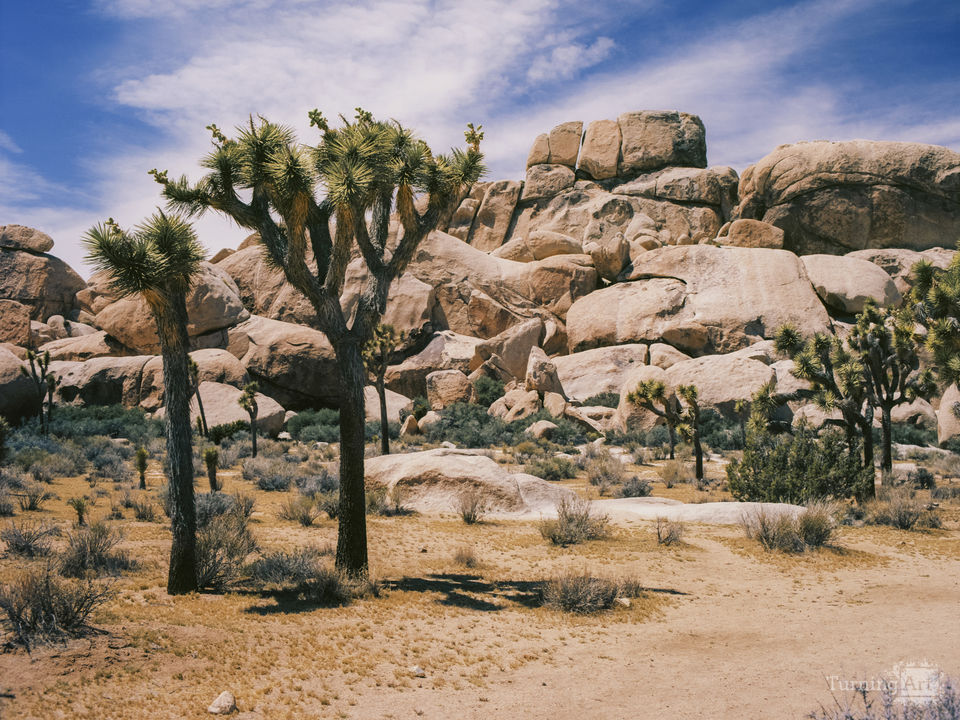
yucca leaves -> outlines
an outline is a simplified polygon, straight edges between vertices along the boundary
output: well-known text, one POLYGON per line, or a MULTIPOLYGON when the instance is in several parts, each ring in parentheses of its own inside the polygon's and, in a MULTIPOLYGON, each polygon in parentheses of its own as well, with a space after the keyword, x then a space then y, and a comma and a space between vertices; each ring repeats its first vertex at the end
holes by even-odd
POLYGON ((914 320, 926 328, 925 346, 932 353, 939 376, 948 383, 960 382, 960 323, 960 253, 957 253, 945 271, 937 268, 927 261, 920 261, 913 266, 910 276, 913 287, 907 299, 907 304, 912 310, 914 320))

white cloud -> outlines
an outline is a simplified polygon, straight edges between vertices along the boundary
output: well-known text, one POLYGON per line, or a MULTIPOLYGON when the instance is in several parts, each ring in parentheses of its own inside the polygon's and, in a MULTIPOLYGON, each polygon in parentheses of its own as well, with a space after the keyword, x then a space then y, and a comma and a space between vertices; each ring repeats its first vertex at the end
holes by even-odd
POLYGON ((615 44, 613 40, 607 37, 599 37, 590 45, 575 43, 570 43, 558 45, 552 48, 548 54, 535 58, 528 70, 526 76, 529 82, 553 81, 565 79, 573 76, 579 71, 595 65, 608 57, 615 44))
POLYGON ((0 129, 0 151, 5 151, 16 154, 22 153, 22 149, 18 146, 11 136, 0 129))

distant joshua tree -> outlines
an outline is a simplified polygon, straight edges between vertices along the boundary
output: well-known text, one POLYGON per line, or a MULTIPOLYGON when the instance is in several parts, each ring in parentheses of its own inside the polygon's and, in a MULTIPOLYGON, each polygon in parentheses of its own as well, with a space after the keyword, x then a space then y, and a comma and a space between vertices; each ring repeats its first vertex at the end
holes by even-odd
POLYGON ((252 456, 257 458, 257 417, 259 408, 256 399, 256 395, 259 389, 257 382, 250 382, 244 386, 242 394, 238 400, 239 405, 247 412, 250 418, 250 429, 252 445, 252 456))
POLYGON ((124 231, 111 219, 87 232, 85 242, 89 250, 88 258, 96 268, 109 273, 114 289, 124 296, 139 294, 147 303, 156 323, 163 363, 167 451, 170 476, 172 539, 167 588, 169 594, 187 593, 197 590, 196 541, 196 524, 193 481, 192 438, 189 405, 192 388, 189 368, 186 295, 199 270, 204 253, 191 226, 183 217, 158 212, 131 231, 124 231))
POLYGON ((388 421, 385 391, 385 374, 392 355, 405 338, 405 332, 397 333, 391 324, 379 324, 375 329, 373 335, 364 347, 363 356, 367 370, 378 394, 380 409, 381 443, 381 453, 385 455, 390 453, 389 442, 388 421))
POLYGON ((671 460, 675 458, 676 427, 682 422, 681 409, 675 395, 667 392, 666 385, 661 381, 649 380, 640 382, 636 388, 628 394, 627 400, 634 405, 648 410, 664 420, 668 428, 669 440, 669 456, 671 460))
POLYGON ((26 377, 30 378, 34 385, 38 400, 38 417, 42 435, 47 433, 47 424, 44 413, 44 400, 47 393, 47 387, 46 382, 51 359, 49 351, 39 353, 32 349, 27 349, 26 354, 28 366, 21 366, 20 371, 26 377))
POLYGON ((199 367, 196 361, 190 356, 189 363, 191 380, 194 394, 196 398, 198 407, 198 425, 199 431, 202 437, 207 437, 209 430, 206 419, 199 387, 199 367))
POLYGON ((340 378, 340 502, 336 568, 358 577, 368 574, 364 479, 365 424, 364 389, 366 374, 361 352, 384 313, 390 285, 403 273, 422 240, 435 228, 446 226, 464 190, 482 175, 481 128, 467 125, 467 150, 454 150, 449 156, 433 154, 427 144, 397 123, 376 121, 370 113, 357 107, 354 121, 342 117, 342 127, 334 129, 317 109, 309 113, 310 123, 322 133, 320 143, 312 148, 299 143, 291 129, 260 118, 239 129, 237 139, 229 138, 214 125, 210 125, 214 148, 202 162, 210 172, 194 185, 185 178, 169 179, 166 171, 152 171, 171 207, 197 215, 211 209, 228 216, 244 228, 257 232, 268 261, 309 301, 315 311, 317 328, 325 334, 335 350, 340 378), (340 305, 348 262, 359 254, 369 272, 351 321, 340 305), (395 214, 400 229, 395 240, 390 235, 391 216, 395 214), (326 192, 318 199, 318 188, 326 192))

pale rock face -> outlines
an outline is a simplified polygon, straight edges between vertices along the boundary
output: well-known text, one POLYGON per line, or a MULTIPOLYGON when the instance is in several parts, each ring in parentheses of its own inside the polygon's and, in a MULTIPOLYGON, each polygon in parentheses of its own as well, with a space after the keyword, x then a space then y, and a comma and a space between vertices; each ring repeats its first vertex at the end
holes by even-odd
POLYGON ((527 169, 526 178, 521 196, 521 200, 528 200, 553 197, 568 188, 573 186, 575 179, 574 171, 565 165, 553 164, 540 164, 531 166, 527 169))
POLYGON ((645 253, 634 264, 627 281, 595 292, 573 304, 567 315, 568 342, 571 352, 598 346, 638 342, 664 342, 692 355, 716 354, 736 350, 761 339, 771 338, 779 326, 790 322, 806 334, 830 329, 830 320, 796 256, 783 250, 723 248, 704 246, 667 247, 645 253))
POLYGON ((650 359, 649 364, 665 369, 679 362, 690 359, 690 356, 669 345, 662 343, 654 343, 649 346, 650 359))
POLYGON ((515 181, 504 180, 491 183, 488 187, 477 213, 471 235, 471 245, 484 252, 494 250, 504 243, 516 205, 520 198, 522 184, 515 181))
POLYGON ((917 398, 912 402, 894 407, 891 412, 891 420, 895 423, 904 423, 931 428, 936 428, 938 425, 938 418, 936 412, 930 403, 924 399, 917 398))
POLYGON ((30 328, 31 324, 30 311, 28 307, 16 301, 0 298, 0 342, 7 342, 15 345, 26 346, 30 341, 30 328))
POLYGON ((784 234, 783 230, 772 225, 758 220, 739 219, 730 223, 727 233, 723 240, 723 245, 739 247, 780 249, 784 248, 784 234))
POLYGON ((83 289, 86 283, 69 265, 54 256, 9 248, 0 248, 0 298, 15 301, 29 308, 31 320, 41 321, 55 314, 67 315, 74 309, 77 292, 83 289))
POLYGON ((40 347, 43 352, 50 352, 51 360, 70 361, 82 361, 97 357, 121 356, 129 353, 125 347, 105 332, 95 330, 91 333, 81 336, 65 338, 48 342, 40 347))
POLYGON ((882 306, 900 304, 901 295, 891 277, 878 266, 866 260, 845 256, 816 254, 802 256, 801 260, 809 278, 820 297, 827 306, 836 311, 852 315, 862 311, 867 301, 872 299, 882 306))
POLYGON ((572 171, 576 166, 583 133, 583 123, 579 121, 571 121, 556 126, 549 132, 549 163, 569 167, 572 171))
POLYGON ((611 282, 616 280, 622 271, 631 262, 630 245, 620 232, 615 235, 602 238, 598 241, 588 243, 583 249, 591 258, 600 277, 611 282))
POLYGON ((515 237, 499 248, 491 253, 491 256, 521 262, 530 262, 545 259, 556 255, 577 254, 583 252, 580 242, 565 234, 543 230, 529 232, 528 237, 515 237))
POLYGON ((549 439, 558 428, 556 424, 547 420, 541 420, 531 424, 530 426, 525 429, 524 433, 538 439, 544 438, 549 439))
POLYGON ((15 224, 0 226, 0 248, 8 248, 36 253, 47 253, 53 248, 54 242, 50 236, 36 229, 15 224))
POLYGON ((846 142, 810 142, 781 146, 745 171, 740 184, 740 200, 735 217, 763 220, 785 230, 785 247, 800 254, 826 253, 841 254, 854 250, 895 247, 919 250, 952 243, 960 233, 960 154, 943 147, 910 143, 857 140, 846 142))
POLYGON ((564 356, 554 357, 552 361, 556 367, 559 380, 567 395, 573 400, 582 401, 597 394, 610 392, 619 393, 627 376, 633 368, 646 364, 648 352, 647 346, 643 344, 627 344, 616 346, 597 348, 564 356))
POLYGON ((144 367, 154 356, 142 356, 126 357, 97 357, 81 362, 51 362, 51 369, 60 380, 58 395, 61 402, 88 405, 108 405, 121 404, 127 407, 137 407, 141 400, 141 386, 144 367))
POLYGON ((776 379, 776 392, 779 394, 790 394, 802 391, 811 390, 812 386, 810 382, 796 377, 793 373, 794 365, 793 361, 788 359, 775 362, 771 366, 775 373, 776 379))
POLYGON ((458 370, 439 370, 429 373, 426 377, 426 390, 427 398, 432 410, 438 411, 459 402, 470 402, 475 400, 476 395, 472 384, 464 373, 458 370))
POLYGON ((675 388, 681 385, 695 385, 698 390, 698 402, 702 408, 712 407, 729 418, 735 418, 734 406, 738 400, 749 400, 751 396, 765 384, 776 378, 775 372, 772 367, 759 361, 740 357, 735 354, 707 356, 680 362, 670 366, 665 372, 670 386, 675 388))
POLYGON ((522 393, 518 399, 510 405, 509 410, 502 418, 508 423, 518 421, 535 414, 543 407, 540 398, 540 394, 535 390, 528 391, 520 391, 522 393))
POLYGON ((620 127, 615 120, 599 120, 588 123, 579 160, 579 168, 595 180, 602 180, 616 177, 618 172, 618 163, 620 151, 621 137, 620 127))
POLYGON ((241 361, 251 380, 257 381, 263 393, 273 398, 288 409, 297 410, 319 406, 335 407, 340 401, 339 374, 333 349, 324 334, 311 328, 252 315, 249 319, 229 329, 227 350, 241 361))
POLYGON ((529 152, 527 162, 527 168, 536 165, 550 163, 550 150, 549 135, 544 133, 537 136, 534 141, 529 152))
POLYGON ((32 380, 22 374, 21 368, 26 366, 14 353, 4 347, 0 347, 0 416, 15 422, 21 418, 36 415, 39 404, 32 380))
POLYGON ((401 438, 406 437, 410 437, 421 434, 421 430, 415 417, 411 414, 405 418, 401 426, 399 434, 401 438))
POLYGON ((470 370, 471 361, 475 355, 477 346, 482 342, 479 338, 462 335, 449 331, 441 331, 434 336, 422 351, 405 359, 402 363, 388 367, 385 377, 387 388, 408 397, 426 396, 426 376, 436 370, 458 370, 465 374, 470 370))
POLYGON ((533 347, 530 352, 528 359, 525 377, 525 388, 542 394, 547 393, 553 393, 565 396, 563 389, 558 377, 556 365, 547 357, 543 350, 538 347, 533 347))
POLYGON ((673 397, 674 392, 666 372, 661 368, 651 365, 643 365, 635 368, 628 373, 620 390, 620 398, 614 422, 617 428, 624 432, 635 429, 648 429, 662 423, 661 419, 653 413, 632 403, 627 399, 630 393, 635 391, 640 382, 653 381, 663 382, 667 389, 668 398, 673 397))
POLYGON ((699 117, 675 111, 642 111, 623 113, 617 120, 622 137, 619 176, 670 166, 706 167, 706 147, 704 127, 699 117))
MULTIPOLYGON (((385 398, 387 410, 387 418, 389 423, 399 423, 401 410, 411 405, 410 399, 385 387, 385 398)), ((380 415, 379 396, 376 389, 373 385, 369 385, 364 388, 365 406, 366 421, 380 422, 380 415)))
POLYGON ((945 391, 940 400, 939 407, 937 414, 938 443, 942 443, 950 439, 960 435, 960 419, 958 419, 953 410, 954 406, 960 402, 960 392, 955 384, 951 384, 945 391))
POLYGON ((914 265, 922 260, 930 263, 937 268, 946 269, 955 255, 955 251, 942 248, 931 248, 922 252, 899 248, 876 248, 849 252, 846 257, 869 261, 881 268, 892 278, 897 289, 901 295, 906 295, 912 286, 910 280, 910 274, 914 265))
MULTIPOLYGON (((235 386, 213 382, 200 382, 199 391, 203 403, 205 416, 209 427, 241 421, 249 421, 249 414, 238 404, 243 391, 235 386)), ((275 436, 282 430, 286 411, 281 405, 271 398, 261 393, 256 393, 255 398, 258 409, 256 423, 258 431, 264 435, 275 436)), ((196 398, 191 398, 191 423, 195 424, 199 413, 196 398)))
MULTIPOLYGON (((190 357, 198 364, 198 380, 202 383, 207 382, 232 385, 236 387, 242 387, 246 380, 246 371, 242 363, 228 351, 220 349, 202 349, 190 353, 190 357)), ((140 404, 146 411, 153 411, 163 404, 164 383, 162 357, 156 356, 143 366, 140 393, 140 404)))
POLYGON ((513 379, 519 379, 524 377, 527 367, 527 361, 532 349, 539 346, 544 336, 544 323, 539 317, 531 319, 511 327, 494 337, 479 343, 475 346, 475 354, 470 363, 470 369, 475 370, 496 355, 498 359, 498 366, 502 367, 513 379))
MULTIPOLYGON (((236 285, 228 274, 219 266, 203 263, 199 274, 186 297, 188 317, 187 333, 193 338, 232 326, 249 318, 250 314, 243 306, 236 285)), ((114 300, 96 314, 95 322, 98 328, 105 331, 134 352, 159 353, 159 340, 156 333, 156 325, 151 311, 145 300, 138 295, 114 300)), ((203 347, 203 340, 193 342, 203 347)))

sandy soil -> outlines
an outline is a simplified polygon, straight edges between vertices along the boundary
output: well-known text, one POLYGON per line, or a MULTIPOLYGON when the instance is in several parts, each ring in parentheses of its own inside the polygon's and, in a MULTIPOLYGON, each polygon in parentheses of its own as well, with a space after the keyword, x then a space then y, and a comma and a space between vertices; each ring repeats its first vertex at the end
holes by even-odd
MULTIPOLYGON (((960 505, 949 505, 945 530, 911 532, 880 528, 840 528, 836 547, 797 557, 766 553, 735 527, 688 523, 683 545, 659 547, 649 520, 619 519, 611 538, 562 549, 544 543, 534 521, 496 520, 470 527, 451 515, 370 518, 371 562, 385 592, 343 608, 317 608, 244 593, 169 598, 162 592, 169 535, 163 524, 122 520, 128 549, 142 568, 115 581, 120 595, 94 618, 101 633, 60 646, 0 653, 0 716, 8 718, 207 718, 206 707, 224 688, 236 693, 241 718, 620 718, 653 717, 688 718, 801 717, 831 699, 827 676, 857 679, 880 674, 901 661, 930 659, 951 675, 960 676, 960 505), (648 590, 630 606, 595 617, 579 618, 531 606, 536 582, 565 569, 639 579, 648 590), (452 560, 457 547, 472 548, 481 566, 467 570, 452 560)), ((332 542, 336 525, 329 520, 307 529, 274 517, 282 495, 259 493, 254 531, 264 548, 332 542)), ((87 486, 78 480, 57 482, 60 499, 39 515, 65 522, 70 516, 62 501, 87 486)), ((6 558, 0 565, 4 579, 24 564, 6 558)), ((230 475, 226 489, 251 486, 230 475)), ((657 494, 678 496, 690 490, 660 488, 657 494)))

